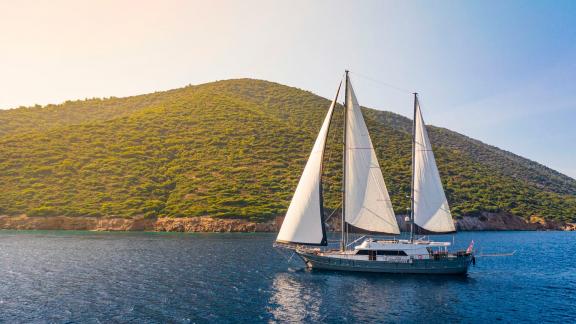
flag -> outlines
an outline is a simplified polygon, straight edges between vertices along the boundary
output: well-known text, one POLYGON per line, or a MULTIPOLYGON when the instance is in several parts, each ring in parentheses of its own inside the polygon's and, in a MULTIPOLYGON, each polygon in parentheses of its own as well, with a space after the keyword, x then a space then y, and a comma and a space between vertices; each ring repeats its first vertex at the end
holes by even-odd
POLYGON ((472 240, 469 245, 466 251, 467 255, 468 254, 472 253, 474 245, 474 240, 472 240))

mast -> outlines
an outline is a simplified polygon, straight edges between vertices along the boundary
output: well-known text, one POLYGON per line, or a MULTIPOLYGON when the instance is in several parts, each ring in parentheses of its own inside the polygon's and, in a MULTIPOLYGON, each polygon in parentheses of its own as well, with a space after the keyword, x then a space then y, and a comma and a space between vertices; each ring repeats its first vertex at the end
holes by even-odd
POLYGON ((348 111, 347 107, 348 95, 348 85, 349 79, 348 75, 349 71, 345 69, 345 79, 344 114, 344 121, 343 144, 343 164, 342 187, 342 201, 341 224, 341 241, 340 248, 343 252, 346 248, 345 219, 346 199, 346 194, 345 190, 346 186, 346 165, 347 145, 346 141, 347 135, 347 119, 348 111))
POLYGON ((415 188, 415 178, 414 174, 415 168, 415 150, 416 142, 415 144, 416 133, 415 135, 416 129, 416 117, 418 101, 417 97, 417 93, 415 91, 414 96, 414 111, 413 116, 412 145, 412 149, 411 178, 411 205, 410 209, 411 213, 410 220, 410 242, 414 242, 414 202, 415 196, 414 192, 415 188))

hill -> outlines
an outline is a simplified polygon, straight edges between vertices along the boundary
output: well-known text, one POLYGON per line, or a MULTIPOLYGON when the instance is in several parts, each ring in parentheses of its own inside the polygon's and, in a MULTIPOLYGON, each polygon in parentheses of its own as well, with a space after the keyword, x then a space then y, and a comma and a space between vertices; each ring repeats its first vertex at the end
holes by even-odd
MULTIPOLYGON (((173 218, 197 216, 249 219, 253 221, 266 221, 285 212, 329 103, 326 99, 305 91, 266 81, 241 79, 223 81, 133 97, 83 100, 54 105, 0 111, 0 215, 58 216, 114 218, 173 218)), ((576 222, 576 180, 529 160, 443 128, 429 127, 440 171, 455 217, 478 216, 483 212, 500 213, 528 218, 535 216, 548 220, 576 222)), ((410 180, 410 120, 392 113, 363 108, 397 214, 407 209, 410 180)), ((334 125, 331 129, 326 157, 326 203, 329 208, 338 208, 339 197, 342 108, 335 115, 334 125)))

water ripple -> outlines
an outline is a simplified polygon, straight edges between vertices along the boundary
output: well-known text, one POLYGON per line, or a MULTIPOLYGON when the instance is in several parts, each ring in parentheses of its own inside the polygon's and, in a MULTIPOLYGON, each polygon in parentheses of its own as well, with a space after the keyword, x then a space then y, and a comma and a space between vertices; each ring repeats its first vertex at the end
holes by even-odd
POLYGON ((98 323, 121 322, 171 323, 302 322, 432 322, 485 322, 499 320, 510 322, 574 322, 573 308, 576 303, 576 262, 572 256, 576 254, 576 233, 547 232, 459 233, 456 241, 464 248, 472 238, 484 252, 518 251, 515 257, 507 258, 481 258, 468 277, 407 276, 307 271, 296 257, 287 263, 289 257, 270 247, 274 236, 269 234, 190 234, 55 232, 46 231, 30 232, 0 231, 0 269, 4 279, 0 288, 0 314, 2 322, 55 322, 62 323, 83 322, 98 323))

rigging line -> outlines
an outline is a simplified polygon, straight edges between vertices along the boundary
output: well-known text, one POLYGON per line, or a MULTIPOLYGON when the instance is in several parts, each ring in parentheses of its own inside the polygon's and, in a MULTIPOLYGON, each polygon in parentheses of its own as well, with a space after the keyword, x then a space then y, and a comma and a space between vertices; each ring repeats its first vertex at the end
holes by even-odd
MULTIPOLYGON (((280 253, 280 249, 273 249, 277 254, 287 261, 287 263, 290 263, 292 257, 288 258, 286 255, 281 252, 280 253)), ((293 251, 292 253, 294 253, 293 251)))
MULTIPOLYGON (((332 143, 333 143, 335 139, 337 131, 333 131, 331 135, 331 139, 330 136, 325 144, 327 147, 328 145, 328 140, 330 140, 330 138, 332 143)), ((327 156, 327 161, 326 165, 329 165, 331 161, 332 157, 333 150, 329 150, 328 157, 327 156)))
MULTIPOLYGON (((331 138, 329 134, 327 135, 327 139, 325 144, 326 148, 329 146, 329 142, 334 143, 337 131, 332 131, 331 138)), ((327 155, 325 166, 329 166, 332 161, 333 151, 335 150, 328 150, 328 157, 327 155)), ((327 222, 333 215, 336 209, 340 208, 341 204, 340 202, 340 204, 324 221, 325 225, 327 222)), ((327 189, 324 193, 325 194, 329 192, 327 189)), ((334 191, 330 191, 331 195, 334 191)), ((332 172, 328 171, 327 172, 329 174, 332 172)), ((330 132, 330 129, 327 131, 330 132)), ((324 169, 323 172, 326 172, 324 169)), ((334 118, 334 117, 335 116, 331 117, 334 118)))
POLYGON ((332 212, 324 221, 326 224, 330 218, 334 215, 337 210, 341 207, 342 203, 340 203, 332 212))
POLYGON ((293 257, 293 256, 297 253, 293 252, 287 262, 288 263, 290 263, 293 257))
MULTIPOLYGON (((332 150, 330 150, 328 156, 327 163, 328 165, 331 161, 332 154, 332 150)), ((338 93, 338 95, 335 101, 334 105, 334 109, 336 109, 339 104, 338 102, 338 98, 340 95, 340 93, 338 93)), ((335 131, 332 132, 332 138, 331 136, 332 142, 333 142, 337 132, 335 131)), ((328 140, 330 140, 330 138, 331 137, 327 136, 327 141, 325 144, 326 147, 328 144, 328 140)), ((333 122, 334 117, 334 113, 333 112, 332 120, 333 122)), ((342 115, 344 116, 344 111, 343 109, 342 115)), ((344 79, 345 77, 345 73, 343 77, 344 79)), ((330 130, 330 128, 328 131, 329 134, 330 130)), ((342 80, 341 81, 342 83, 342 80)))
POLYGON ((377 80, 368 76, 361 74, 357 72, 350 71, 350 73, 370 81, 375 83, 381 85, 385 86, 400 92, 412 95, 415 92, 402 88, 401 88, 385 82, 377 80))
MULTIPOLYGON (((332 150, 330 150, 328 156, 327 161, 327 165, 331 162, 332 154, 332 150)), ((331 136, 332 142, 333 142, 336 136, 337 131, 333 131, 332 134, 332 138, 331 136)), ((337 99, 336 97, 336 99, 334 109, 336 109, 339 104, 338 102, 338 98, 340 94, 339 92, 337 99)), ((326 147, 328 145, 328 141, 330 138, 328 135, 327 141, 325 144, 326 147)), ((344 110, 343 108, 342 116, 344 116, 344 110)), ((343 80, 345 77, 345 73, 343 76, 343 80)), ((332 119, 334 118, 334 115, 333 114, 332 119)), ((330 130, 329 128, 328 133, 330 130)))

